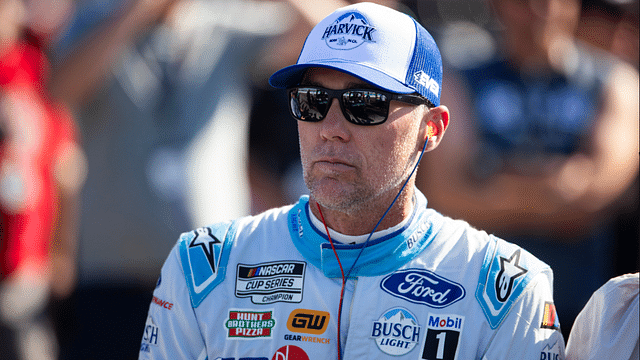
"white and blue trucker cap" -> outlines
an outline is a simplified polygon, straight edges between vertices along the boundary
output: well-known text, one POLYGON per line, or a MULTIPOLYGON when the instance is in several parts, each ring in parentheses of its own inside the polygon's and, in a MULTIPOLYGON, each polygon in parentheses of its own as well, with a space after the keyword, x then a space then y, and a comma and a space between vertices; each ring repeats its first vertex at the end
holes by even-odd
POLYGON ((338 9, 315 26, 308 35, 296 64, 281 69, 270 76, 269 83, 276 88, 288 88, 299 84, 306 69, 313 67, 324 67, 341 71, 361 79, 387 91, 404 94, 417 93, 428 99, 437 107, 440 103, 442 76, 442 62, 439 50, 432 36, 416 21, 408 15, 381 5, 370 3, 358 3, 338 9))

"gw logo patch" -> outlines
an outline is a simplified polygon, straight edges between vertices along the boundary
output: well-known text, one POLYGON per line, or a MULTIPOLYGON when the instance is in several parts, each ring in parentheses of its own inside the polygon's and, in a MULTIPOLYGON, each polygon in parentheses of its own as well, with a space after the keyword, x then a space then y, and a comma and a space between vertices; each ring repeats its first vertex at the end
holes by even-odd
POLYGON ((273 262, 251 265, 237 264, 236 289, 235 296, 241 298, 250 297, 253 304, 268 304, 278 302, 300 303, 302 299, 306 263, 299 261, 283 261, 279 262, 273 262))
POLYGON ((324 333, 328 326, 330 316, 329 312, 320 311, 304 309, 295 309, 289 316, 287 323, 287 327, 289 331, 300 333, 314 334, 318 335, 324 333))

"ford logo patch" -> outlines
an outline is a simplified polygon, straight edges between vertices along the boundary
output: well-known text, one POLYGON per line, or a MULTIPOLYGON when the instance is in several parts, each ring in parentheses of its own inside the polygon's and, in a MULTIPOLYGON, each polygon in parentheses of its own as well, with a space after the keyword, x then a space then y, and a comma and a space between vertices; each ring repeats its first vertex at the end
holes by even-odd
POLYGON ((465 289, 459 284, 444 278, 430 271, 422 269, 405 269, 396 272, 385 277, 382 281, 380 286, 386 292, 394 296, 408 301, 413 303, 422 304, 434 308, 444 308, 462 299, 465 295, 465 289))

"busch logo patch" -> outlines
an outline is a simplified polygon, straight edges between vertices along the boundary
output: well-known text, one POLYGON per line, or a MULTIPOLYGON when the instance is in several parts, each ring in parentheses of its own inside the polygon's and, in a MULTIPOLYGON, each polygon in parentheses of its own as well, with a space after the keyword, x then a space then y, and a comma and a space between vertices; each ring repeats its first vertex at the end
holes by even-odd
POLYGON ((348 50, 356 48, 366 42, 375 42, 372 36, 376 29, 370 25, 364 16, 357 12, 349 12, 342 15, 326 28, 321 39, 332 49, 341 50, 348 50))
POLYGON ((257 338, 271 337, 272 333, 271 330, 276 325, 272 315, 272 311, 257 312, 253 311, 233 310, 229 312, 229 319, 226 321, 225 326, 228 330, 228 338, 242 338, 246 339, 257 338))
POLYGON ((428 318, 426 334, 422 354, 420 359, 431 360, 456 360, 458 351, 460 337, 464 322, 464 316, 449 314, 429 314, 428 318))
POLYGON ((396 272, 385 277, 381 283, 381 287, 385 292, 413 303, 425 305, 434 308, 444 308, 462 299, 465 295, 465 290, 461 285, 446 279, 430 271, 421 269, 405 269, 396 272))
POLYGON ((280 262, 274 262, 251 265, 237 264, 236 292, 236 296, 241 298, 246 297, 250 297, 253 304, 268 304, 276 302, 282 302, 299 303, 302 301, 304 278, 306 263, 298 261, 284 261, 280 262))
POLYGON ((411 351, 420 341, 421 332, 421 328, 415 316, 407 310, 403 308, 398 307, 386 311, 378 320, 373 322, 371 337, 375 340, 378 347, 381 351, 389 355, 396 356, 404 355, 411 351))

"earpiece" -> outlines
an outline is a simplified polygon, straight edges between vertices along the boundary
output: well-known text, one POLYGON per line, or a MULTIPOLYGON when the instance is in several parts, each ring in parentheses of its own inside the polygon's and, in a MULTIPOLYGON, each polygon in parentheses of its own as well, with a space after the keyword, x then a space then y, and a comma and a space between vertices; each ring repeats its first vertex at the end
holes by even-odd
POLYGON ((438 130, 433 123, 428 123, 427 126, 427 138, 437 135, 438 135, 438 130))

